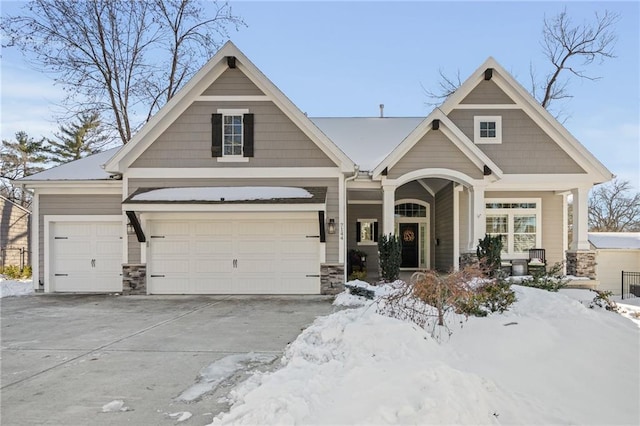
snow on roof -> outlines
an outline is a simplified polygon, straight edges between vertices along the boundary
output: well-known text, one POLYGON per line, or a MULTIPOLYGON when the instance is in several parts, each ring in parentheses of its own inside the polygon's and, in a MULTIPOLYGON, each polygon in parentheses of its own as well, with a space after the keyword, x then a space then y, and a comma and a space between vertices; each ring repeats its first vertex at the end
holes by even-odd
POLYGON ((424 120, 424 117, 387 117, 381 118, 351 117, 317 117, 310 120, 327 136, 350 158, 364 170, 371 171, 424 120))
POLYGON ((110 179, 111 174, 105 171, 102 167, 121 147, 117 147, 77 160, 54 167, 18 180, 21 181, 36 181, 59 180, 106 180, 110 179))
POLYGON ((168 188, 156 189, 133 195, 129 201, 239 201, 262 200, 287 199, 296 198, 312 198, 313 196, 310 192, 302 188, 288 187, 198 187, 168 188))
POLYGON ((588 232, 588 241, 596 248, 601 249, 640 249, 640 232, 588 232))

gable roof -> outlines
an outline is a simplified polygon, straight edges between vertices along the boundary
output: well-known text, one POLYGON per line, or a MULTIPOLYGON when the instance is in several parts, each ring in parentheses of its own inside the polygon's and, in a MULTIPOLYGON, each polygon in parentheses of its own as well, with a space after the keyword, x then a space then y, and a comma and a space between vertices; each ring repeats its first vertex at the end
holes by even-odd
POLYGON ((399 161, 429 130, 431 123, 434 119, 440 119, 457 137, 451 140, 477 164, 481 159, 493 171, 496 176, 500 177, 502 172, 465 134, 446 117, 453 110, 484 80, 485 72, 488 68, 493 69, 492 80, 508 96, 544 131, 593 178, 594 183, 600 183, 610 180, 614 175, 573 136, 545 109, 493 58, 489 57, 466 81, 437 108, 390 154, 374 169, 373 176, 378 178, 384 169, 391 167, 399 161))
POLYGON ((489 68, 493 69, 492 81, 512 99, 544 131, 569 155, 588 173, 593 176, 594 183, 600 183, 612 179, 613 174, 568 131, 563 125, 535 100, 531 94, 496 61, 493 57, 489 57, 454 93, 447 98, 439 108, 444 114, 448 114, 459 105, 484 78, 485 71, 489 68))
POLYGON ((71 181, 84 180, 111 180, 112 173, 106 172, 103 167, 106 162, 116 154, 120 147, 117 147, 88 156, 81 159, 72 161, 17 180, 19 182, 50 181, 63 181, 67 180, 71 181))
POLYGON ((458 148, 481 170, 486 166, 490 168, 494 176, 500 178, 503 174, 502 170, 467 137, 440 109, 435 108, 427 117, 379 164, 375 168, 372 173, 373 178, 379 177, 382 173, 384 169, 393 167, 414 146, 430 131, 432 131, 432 122, 439 119, 442 126, 438 130, 443 132, 448 139, 458 148))
POLYGON ((355 164, 323 133, 299 109, 229 40, 164 107, 160 109, 113 158, 108 161, 105 168, 111 172, 121 173, 137 159, 144 151, 159 136, 228 68, 226 57, 232 56, 236 58, 236 66, 279 108, 344 172, 351 172, 355 164))

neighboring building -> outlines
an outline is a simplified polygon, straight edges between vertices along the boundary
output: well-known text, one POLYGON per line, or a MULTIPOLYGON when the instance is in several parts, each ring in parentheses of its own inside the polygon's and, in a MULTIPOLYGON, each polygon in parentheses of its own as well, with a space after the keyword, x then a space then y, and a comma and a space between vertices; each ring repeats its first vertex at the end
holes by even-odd
POLYGON ((635 272, 640 273, 640 232, 588 232, 588 238, 593 250, 595 251, 596 264, 596 278, 599 282, 598 290, 610 291, 615 295, 621 295, 622 286, 622 272, 635 272))
POLYGON ((545 248, 548 263, 563 261, 567 252, 569 273, 588 276, 595 267, 587 238, 587 197, 591 186, 611 179, 612 174, 522 88, 494 59, 489 58, 458 90, 425 118, 308 118, 229 41, 122 149, 108 151, 25 178, 21 182, 34 191, 35 274, 46 291, 123 291, 127 292, 172 293, 318 294, 338 291, 345 278, 347 252, 355 247, 367 253, 369 276, 377 275, 377 236, 396 232, 403 239, 403 270, 430 268, 446 271, 471 258, 478 240, 487 233, 504 236, 506 259, 527 259, 529 247, 545 248), (567 242, 567 195, 574 195, 574 242, 567 242))
POLYGON ((31 212, 27 209, 11 201, 4 196, 0 196, 0 268, 11 265, 20 267, 20 269, 31 264, 30 254, 31 212))

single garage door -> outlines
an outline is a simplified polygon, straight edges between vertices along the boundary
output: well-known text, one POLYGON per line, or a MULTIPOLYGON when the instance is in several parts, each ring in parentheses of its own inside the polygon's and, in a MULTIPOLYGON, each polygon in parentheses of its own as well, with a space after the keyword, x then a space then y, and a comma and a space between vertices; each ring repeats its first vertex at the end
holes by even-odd
POLYGON ((154 294, 320 294, 319 229, 317 213, 290 219, 274 219, 257 215, 228 220, 154 220, 149 223, 148 280, 148 292, 154 294))
POLYGON ((51 290, 57 292, 113 292, 122 290, 122 253, 121 222, 53 222, 50 226, 50 269, 49 278, 51 285, 51 290))

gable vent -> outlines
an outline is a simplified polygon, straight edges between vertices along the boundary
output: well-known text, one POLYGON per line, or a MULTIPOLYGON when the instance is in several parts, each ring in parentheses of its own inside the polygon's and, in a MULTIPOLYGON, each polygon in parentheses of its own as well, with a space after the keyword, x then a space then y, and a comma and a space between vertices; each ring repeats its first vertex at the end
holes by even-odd
POLYGON ((236 68, 236 57, 234 56, 227 56, 227 63, 229 67, 229 68, 234 69, 236 68))
POLYGON ((491 68, 487 68, 484 73, 484 80, 491 80, 493 75, 493 69, 491 68))
POLYGON ((432 122, 432 130, 438 130, 440 125, 440 120, 438 119, 434 119, 432 122))

